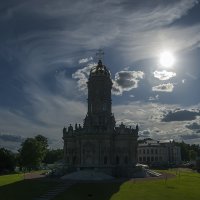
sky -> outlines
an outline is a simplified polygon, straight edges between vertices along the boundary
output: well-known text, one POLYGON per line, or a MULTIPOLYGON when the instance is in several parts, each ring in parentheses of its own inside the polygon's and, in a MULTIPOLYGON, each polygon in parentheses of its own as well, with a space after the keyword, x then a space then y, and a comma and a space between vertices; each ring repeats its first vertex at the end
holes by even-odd
POLYGON ((100 49, 104 50, 103 62, 111 72, 113 84, 112 95, 112 108, 117 124, 122 122, 128 126, 139 124, 139 134, 140 138, 150 137, 158 140, 171 139, 178 141, 184 141, 191 144, 200 144, 200 94, 199 90, 200 82, 200 5, 198 0, 151 0, 104 0, 100 1, 94 0, 16 0, 2 0, 0 4, 0 146, 16 151, 25 138, 41 134, 49 138, 50 148, 62 148, 62 130, 64 126, 68 128, 69 124, 82 123, 87 111, 87 88, 86 84, 90 68, 98 62, 96 52, 100 49), (162 57, 165 52, 171 55, 162 62, 162 57))

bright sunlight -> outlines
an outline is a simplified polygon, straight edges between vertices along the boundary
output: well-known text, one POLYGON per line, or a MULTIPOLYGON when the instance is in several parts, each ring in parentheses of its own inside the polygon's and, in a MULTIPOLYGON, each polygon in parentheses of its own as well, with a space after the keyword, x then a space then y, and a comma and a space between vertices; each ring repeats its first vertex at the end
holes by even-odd
POLYGON ((162 52, 160 55, 160 60, 159 61, 161 65, 161 66, 165 67, 169 68, 167 67, 172 67, 174 64, 175 60, 173 54, 171 52, 165 51, 166 52, 162 52))

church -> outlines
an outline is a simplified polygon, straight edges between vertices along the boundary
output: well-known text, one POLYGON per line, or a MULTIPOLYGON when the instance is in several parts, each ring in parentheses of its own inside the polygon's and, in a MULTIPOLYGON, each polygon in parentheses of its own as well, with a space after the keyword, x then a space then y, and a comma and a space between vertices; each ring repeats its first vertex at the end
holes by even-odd
POLYGON ((112 100, 111 96, 112 84, 111 76, 110 72, 105 65, 102 64, 102 60, 100 59, 97 65, 90 70, 89 78, 87 83, 88 91, 88 107, 86 116, 83 123, 83 126, 75 124, 74 128, 71 124, 67 127, 63 127, 64 153, 64 159, 66 167, 71 171, 74 171, 88 169, 92 169, 100 171, 116 177, 130 177, 134 170, 137 160, 137 151, 138 125, 134 128, 125 126, 123 122, 117 128, 114 115, 112 112, 112 100))

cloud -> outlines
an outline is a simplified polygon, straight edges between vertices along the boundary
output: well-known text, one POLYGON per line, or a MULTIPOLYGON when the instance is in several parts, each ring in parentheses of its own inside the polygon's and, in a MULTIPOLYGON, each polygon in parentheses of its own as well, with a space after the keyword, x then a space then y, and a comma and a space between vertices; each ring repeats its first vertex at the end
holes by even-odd
POLYGON ((0 134, 0 140, 14 142, 22 142, 23 140, 24 139, 20 136, 13 135, 7 134, 0 134))
POLYGON ((79 64, 87 63, 88 62, 93 60, 93 57, 88 57, 90 58, 83 58, 79 60, 79 64))
MULTIPOLYGON (((123 95, 121 94, 125 91, 129 91, 133 89, 138 87, 138 81, 144 77, 144 73, 141 71, 120 71, 115 74, 115 79, 111 81, 113 82, 112 93, 115 95, 123 95)), ((81 69, 79 69, 74 73, 72 74, 72 78, 77 79, 78 88, 79 90, 84 92, 84 94, 87 94, 87 83, 89 75, 91 68, 97 65, 96 63, 90 63, 85 67, 81 69)))
POLYGON ((192 123, 185 126, 185 127, 189 129, 194 130, 200 129, 200 124, 196 123, 198 122, 194 122, 192 123))
POLYGON ((142 137, 147 138, 151 136, 150 130, 144 130, 139 132, 139 137, 142 137))
POLYGON ((171 78, 176 76, 176 73, 174 72, 169 72, 165 70, 161 71, 154 71, 154 77, 160 80, 167 80, 171 78))
MULTIPOLYGON (((20 1, 12 4, 4 2, 0 5, 5 9, 2 9, 0 20, 2 30, 0 33, 1 38, 0 53, 3 58, 14 66, 9 73, 13 73, 13 77, 4 77, 12 83, 12 78, 21 84, 17 91, 20 92, 21 99, 16 99, 13 91, 9 91, 8 99, 15 99, 14 104, 21 102, 22 106, 16 105, 17 106, 0 107, 0 125, 1 129, 7 129, 12 133, 16 132, 25 136, 31 136, 39 132, 61 140, 61 128, 65 123, 76 122, 81 122, 86 112, 86 103, 82 103, 82 99, 77 99, 78 94, 76 94, 74 84, 74 79, 78 81, 78 88, 87 94, 87 88, 86 84, 89 71, 92 66, 88 65, 84 68, 76 71, 72 76, 72 80, 66 77, 71 75, 72 68, 77 64, 79 58, 90 58, 89 53, 96 51, 96 49, 103 48, 110 52, 111 48, 113 53, 113 59, 116 55, 126 61, 127 66, 134 61, 154 57, 162 47, 169 46, 176 51, 194 48, 199 45, 200 38, 199 34, 200 28, 199 24, 187 27, 183 26, 170 25, 183 16, 187 14, 189 10, 195 6, 196 0, 169 1, 163 4, 163 1, 149 2, 150 1, 129 1, 123 0, 119 2, 112 0, 94 1, 92 4, 90 0, 82 1, 66 1, 64 0, 54 1, 45 0, 40 2, 40 6, 33 1, 20 1), (11 27, 16 21, 14 33, 11 27), (60 68, 64 68, 65 70, 55 74, 60 68), (26 103, 20 101, 26 99, 26 103), (146 3, 150 3, 146 7, 146 3)), ((117 114, 118 120, 121 118, 128 123, 134 123, 133 120, 141 122, 142 126, 151 126, 152 121, 157 123, 161 113, 162 106, 155 104, 147 105, 135 104, 144 109, 138 110, 135 105, 124 105, 118 108, 121 113, 117 114), (124 109, 131 110, 131 113, 124 113, 124 109)), ((138 87, 138 81, 144 77, 133 75, 123 75, 123 71, 118 72, 117 80, 114 80, 113 93, 121 94, 125 91, 129 91, 134 88, 138 87)), ((2 84, 7 86, 1 78, 2 84)), ((82 63, 88 61, 82 59, 82 63)), ((7 70, 7 66, 1 65, 7 70)), ((12 84, 17 88, 18 84, 12 84)))
POLYGON ((200 116, 200 111, 198 110, 172 110, 174 111, 170 111, 165 115, 164 116, 162 120, 164 122, 180 121, 188 121, 195 120, 197 116, 200 116))
MULTIPOLYGON (((188 117, 183 120, 181 112, 178 117, 169 117, 168 114, 170 110, 173 113, 186 110, 179 105, 173 104, 164 104, 148 102, 144 103, 137 101, 139 102, 131 102, 124 105, 117 105, 113 106, 113 110, 117 124, 123 122, 127 125, 133 126, 139 123, 139 128, 140 132, 139 132, 142 136, 143 130, 148 136, 149 131, 151 138, 160 140, 163 139, 173 139, 177 141, 182 141, 181 135, 193 134, 199 130, 195 131, 186 128, 188 118, 189 119, 196 119, 196 117, 188 117)), ((195 105, 197 106, 187 108, 187 111, 192 112, 193 110, 195 115, 199 116, 199 105, 195 105)), ((200 138, 195 141, 196 143, 200 142, 200 138)))
POLYGON ((77 79, 78 89, 83 92, 85 93, 83 94, 87 94, 87 83, 89 75, 91 68, 97 65, 97 63, 91 63, 89 64, 85 67, 81 69, 79 69, 74 73, 72 74, 72 78, 77 79))
POLYGON ((188 140, 199 139, 200 138, 200 134, 187 134, 179 136, 184 140, 188 140))
POLYGON ((124 91, 129 91, 133 89, 138 87, 138 83, 141 78, 142 80, 144 76, 144 72, 140 71, 120 71, 115 74, 115 79, 113 81, 113 91, 112 89, 113 94, 117 95, 121 95, 124 91))
POLYGON ((157 86, 152 87, 152 91, 161 92, 172 92, 174 88, 174 85, 171 83, 167 83, 165 84, 161 84, 157 86))
POLYGON ((159 99, 159 95, 155 95, 155 97, 150 96, 148 100, 151 101, 155 101, 159 99))

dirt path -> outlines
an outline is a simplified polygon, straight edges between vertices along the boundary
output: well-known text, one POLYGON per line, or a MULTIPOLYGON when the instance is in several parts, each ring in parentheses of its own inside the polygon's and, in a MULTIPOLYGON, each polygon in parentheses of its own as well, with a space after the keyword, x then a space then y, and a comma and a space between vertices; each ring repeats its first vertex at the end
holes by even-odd
POLYGON ((45 176, 46 175, 42 174, 42 172, 32 172, 28 173, 25 173, 24 175, 24 179, 33 179, 44 178, 45 176))
POLYGON ((146 181, 155 180, 164 179, 165 180, 170 178, 174 178, 177 176, 175 174, 167 173, 163 173, 162 171, 161 176, 156 177, 152 177, 140 178, 133 178, 129 180, 132 181, 137 182, 146 181))

